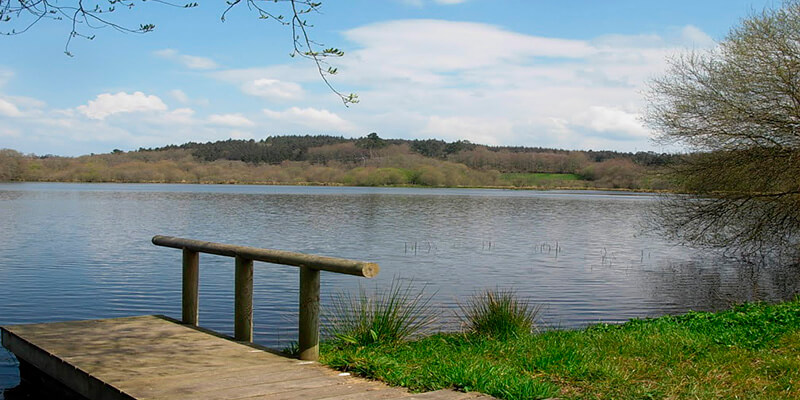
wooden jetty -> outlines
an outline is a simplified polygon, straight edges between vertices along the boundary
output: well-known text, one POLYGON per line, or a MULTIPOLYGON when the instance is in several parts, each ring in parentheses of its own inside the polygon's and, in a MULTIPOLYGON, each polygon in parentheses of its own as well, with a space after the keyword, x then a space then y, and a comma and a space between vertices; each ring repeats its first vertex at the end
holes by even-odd
POLYGON ((161 316, 138 316, 125 318, 8 326, 2 327, 2 343, 24 363, 28 364, 84 397, 90 399, 352 399, 464 399, 491 398, 482 395, 445 391, 415 394, 379 383, 342 375, 315 362, 298 360, 275 354, 258 346, 234 341, 216 334, 161 316))
POLYGON ((111 319, 18 325, 0 327, 3 345, 19 358, 22 380, 26 380, 26 371, 32 371, 81 398, 92 399, 387 399, 492 399, 485 395, 444 390, 420 394, 411 394, 404 390, 338 373, 318 364, 320 270, 370 278, 380 270, 377 264, 343 259, 161 236, 155 236, 153 244, 181 249, 183 253, 182 321, 162 316, 141 316, 111 319), (253 260, 300 267, 299 359, 286 357, 252 343, 253 260), (235 258, 234 338, 230 338, 198 327, 199 252, 235 258))

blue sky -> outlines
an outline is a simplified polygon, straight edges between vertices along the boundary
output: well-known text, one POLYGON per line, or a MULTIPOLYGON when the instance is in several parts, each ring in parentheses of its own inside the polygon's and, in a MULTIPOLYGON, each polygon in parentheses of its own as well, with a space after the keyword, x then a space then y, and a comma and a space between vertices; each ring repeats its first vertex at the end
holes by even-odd
MULTIPOLYGON (((83 32, 97 35, 93 41, 73 39, 70 58, 62 53, 70 28, 63 22, 45 20, 23 35, 0 37, 0 148, 12 148, 25 153, 74 155, 233 138, 256 139, 285 134, 325 134, 360 137, 372 132, 391 138, 467 139, 476 143, 622 151, 665 150, 649 140, 652 133, 639 121, 647 81, 664 73, 666 57, 686 51, 711 49, 742 17, 780 3, 762 0, 640 1, 361 0, 324 1, 321 14, 310 15, 312 39, 345 50, 345 57, 332 62, 340 71, 331 81, 340 92, 356 92, 362 101, 348 108, 322 84, 311 61, 291 57, 291 31, 271 21, 258 20, 245 6, 238 6, 221 23, 222 2, 203 2, 195 9, 172 8, 153 2, 139 3, 131 10, 119 10, 108 18, 125 26, 154 22, 156 31, 145 34, 123 34, 108 28, 83 32)), ((266 3, 278 13, 287 14, 285 4, 266 3)))

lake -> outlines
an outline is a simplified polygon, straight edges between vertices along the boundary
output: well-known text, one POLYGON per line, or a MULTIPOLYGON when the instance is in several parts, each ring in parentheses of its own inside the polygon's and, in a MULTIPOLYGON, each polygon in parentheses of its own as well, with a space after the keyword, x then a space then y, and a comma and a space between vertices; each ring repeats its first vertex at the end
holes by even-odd
MULTIPOLYGON (((322 272, 322 308, 336 292, 389 287, 393 279, 411 283, 433 295, 433 304, 441 313, 436 329, 455 330, 459 325, 455 312, 470 295, 484 288, 509 288, 543 308, 541 325, 548 328, 576 328, 599 322, 610 322, 696 310, 713 310, 746 300, 782 301, 800 292, 800 271, 795 267, 768 267, 749 264, 711 252, 675 245, 642 228, 649 208, 658 200, 650 194, 591 191, 517 191, 509 190, 210 185, 0 183, 0 325, 155 314, 180 318, 181 251, 151 245, 152 235, 166 235, 378 262, 382 269, 374 280, 322 272)), ((254 277, 254 341, 280 349, 296 339, 298 268, 256 262, 254 277)), ((233 259, 201 254, 200 291, 200 325, 229 335, 233 329, 233 259)), ((18 375, 14 359, 4 350, 0 350, 0 392, 17 384, 18 375)))

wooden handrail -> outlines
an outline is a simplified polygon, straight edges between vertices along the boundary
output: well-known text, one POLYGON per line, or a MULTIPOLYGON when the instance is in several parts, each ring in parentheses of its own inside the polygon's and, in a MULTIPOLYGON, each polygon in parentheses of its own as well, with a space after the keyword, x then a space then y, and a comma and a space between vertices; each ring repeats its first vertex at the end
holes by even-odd
POLYGON ((299 358, 303 360, 318 360, 319 352, 319 318, 320 270, 372 278, 379 273, 379 264, 338 258, 319 256, 293 252, 234 245, 157 235, 152 238, 152 243, 159 246, 183 249, 182 322, 196 326, 198 322, 199 284, 199 253, 205 253, 231 257, 235 258, 235 279, 234 336, 235 340, 252 342, 253 292, 253 260, 300 267, 299 308, 299 330, 298 345, 300 353, 299 358))
POLYGON ((370 278, 374 277, 379 271, 379 264, 339 258, 311 255, 301 253, 252 247, 201 241, 197 240, 157 235, 152 238, 153 244, 166 247, 191 250, 197 252, 233 257, 237 256, 252 260, 284 265, 303 267, 308 267, 313 269, 360 276, 370 278))

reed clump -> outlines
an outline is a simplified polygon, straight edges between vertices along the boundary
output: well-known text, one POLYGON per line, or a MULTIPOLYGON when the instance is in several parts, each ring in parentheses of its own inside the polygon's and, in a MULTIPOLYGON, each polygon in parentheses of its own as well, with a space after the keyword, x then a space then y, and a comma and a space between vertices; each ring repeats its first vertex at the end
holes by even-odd
POLYGON ((437 313, 431 306, 432 295, 425 294, 425 286, 416 289, 412 281, 404 282, 395 278, 387 290, 368 293, 364 287, 360 287, 357 293, 341 292, 333 296, 329 313, 325 316, 326 336, 341 344, 362 346, 366 345, 394 343, 424 334, 435 321, 437 313))
POLYGON ((500 339, 504 339, 512 337, 518 337, 529 334, 536 328, 536 322, 541 310, 541 306, 532 304, 526 300, 519 298, 514 290, 496 288, 482 291, 471 296, 465 304, 460 305, 461 312, 459 316, 465 329, 469 333, 487 336, 500 339))

